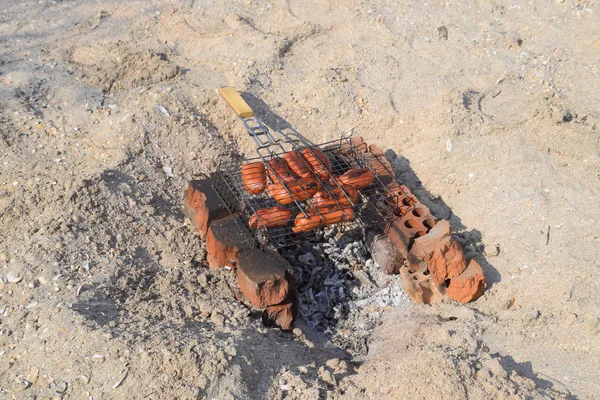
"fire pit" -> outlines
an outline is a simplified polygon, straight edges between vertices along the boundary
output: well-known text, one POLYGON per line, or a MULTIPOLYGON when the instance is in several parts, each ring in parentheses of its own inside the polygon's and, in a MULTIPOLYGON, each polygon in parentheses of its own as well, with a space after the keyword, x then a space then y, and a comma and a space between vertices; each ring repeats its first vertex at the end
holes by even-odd
POLYGON ((451 235, 449 222, 437 219, 406 187, 396 180, 390 163, 377 145, 368 145, 359 137, 344 137, 336 141, 315 145, 281 134, 275 137, 263 123, 255 117, 251 109, 233 88, 221 88, 220 92, 240 118, 256 145, 257 157, 243 162, 222 162, 209 180, 189 182, 184 211, 196 226, 207 246, 207 261, 211 269, 226 266, 236 269, 239 291, 234 290, 240 300, 246 300, 254 307, 263 309, 263 321, 289 330, 296 311, 297 289, 290 282, 290 266, 277 252, 288 248, 314 242, 333 226, 342 231, 351 229, 362 232, 362 238, 373 259, 387 274, 401 274, 406 293, 417 303, 432 303, 447 297, 465 303, 481 296, 486 286, 482 268, 473 260, 467 262, 462 247, 451 235))

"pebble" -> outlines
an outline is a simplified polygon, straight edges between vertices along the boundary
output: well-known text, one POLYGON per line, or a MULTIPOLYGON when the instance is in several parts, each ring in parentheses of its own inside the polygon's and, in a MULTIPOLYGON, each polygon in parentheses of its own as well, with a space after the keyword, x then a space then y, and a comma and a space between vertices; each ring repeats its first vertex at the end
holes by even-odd
POLYGON ((334 386, 336 385, 336 381, 335 378, 331 372, 327 369, 323 367, 322 366, 319 370, 319 377, 325 382, 330 384, 334 386))
POLYGON ((157 111, 159 111, 163 116, 168 118, 169 117, 171 116, 170 112, 162 105, 161 104, 157 104, 156 107, 157 111))
POLYGON ((67 382, 61 381, 63 382, 56 383, 54 389, 56 393, 62 394, 66 392, 68 386, 67 382))
POLYGON ((16 392, 20 392, 25 390, 29 388, 31 386, 31 382, 21 378, 17 378, 12 386, 12 391, 16 392))
POLYGON ((300 337, 303 336, 303 331, 299 328, 295 327, 297 328, 293 328, 292 332, 296 337, 300 337))
POLYGON ((83 221, 82 217, 76 214, 72 216, 72 219, 74 223, 78 224, 82 222, 83 221))
POLYGON ((6 281, 7 279, 8 283, 19 283, 23 278, 23 276, 18 273, 14 271, 9 271, 6 276, 6 281))
POLYGON ((223 315, 218 312, 213 312, 210 317, 211 322, 212 322, 217 326, 221 327, 225 325, 224 324, 225 319, 223 315))
POLYGON ((207 274, 202 274, 198 276, 197 280, 200 286, 203 288, 207 287, 208 283, 208 279, 206 275, 207 274))
POLYGON ((447 152, 451 152, 453 149, 453 143, 451 139, 448 139, 446 143, 446 148, 447 152))
POLYGON ((298 366, 298 368, 297 368, 299 372, 303 374, 307 374, 308 372, 308 368, 304 366, 298 366))
POLYGON ((231 344, 224 348, 225 353, 233 357, 237 355, 237 351, 234 345, 232 344, 231 344))
POLYGON ((0 261, 4 261, 4 262, 8 260, 8 256, 4 253, 0 254, 0 261))

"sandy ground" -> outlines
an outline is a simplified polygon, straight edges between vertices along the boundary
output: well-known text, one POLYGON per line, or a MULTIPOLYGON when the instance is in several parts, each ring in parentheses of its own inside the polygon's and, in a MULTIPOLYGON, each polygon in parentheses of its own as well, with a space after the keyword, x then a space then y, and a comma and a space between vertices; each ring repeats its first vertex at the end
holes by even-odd
POLYGON ((441 2, 339 1, 35 1, 0 0, 0 341, 0 398, 130 399, 213 398, 478 398, 600 398, 600 229, 600 132, 600 7, 592 1, 441 2), (295 335, 261 327, 260 319, 232 297, 233 273, 206 269, 202 244, 180 212, 185 181, 214 171, 220 160, 253 155, 252 141, 213 89, 223 85, 235 86, 270 127, 318 142, 332 140, 349 131, 385 148, 398 176, 439 218, 449 218, 468 254, 482 264, 490 284, 485 296, 468 306, 450 303, 419 307, 405 302, 378 311, 363 352, 355 354, 299 321, 295 335))

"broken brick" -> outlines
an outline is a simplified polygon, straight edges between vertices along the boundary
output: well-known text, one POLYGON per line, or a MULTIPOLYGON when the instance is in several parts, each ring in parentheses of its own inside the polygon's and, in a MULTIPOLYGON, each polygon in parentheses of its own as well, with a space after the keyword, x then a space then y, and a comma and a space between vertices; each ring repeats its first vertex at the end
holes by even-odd
POLYGON ((211 222, 229 215, 229 212, 212 185, 212 180, 208 179, 196 180, 189 182, 187 193, 184 205, 184 214, 188 217, 199 232, 202 240, 206 240, 207 232, 211 222))
POLYGON ((384 273, 391 275, 400 273, 400 267, 404 264, 404 259, 389 239, 383 235, 378 235, 374 237, 369 245, 369 249, 372 258, 384 273))
POLYGON ((410 298, 417 304, 431 304, 444 298, 443 288, 435 283, 428 272, 426 263, 422 262, 423 263, 402 266, 400 271, 405 291, 410 298))
POLYGON ((249 248, 254 240, 242 221, 236 213, 211 222, 208 232, 206 241, 207 259, 210 268, 215 268, 229 266, 234 268, 237 266, 238 256, 241 250, 249 248))
POLYGON ((350 143, 352 147, 353 147, 361 153, 366 153, 368 148, 362 137, 355 136, 350 138, 350 143))
POLYGON ((474 300, 480 297, 483 293, 487 285, 483 271, 480 265, 475 260, 471 260, 465 270, 458 276, 451 279, 446 290, 446 295, 450 298, 460 302, 466 303, 474 300))
POLYGON ((408 256, 409 262, 414 263, 421 261, 427 262, 430 273, 435 282, 440 285, 448 279, 455 277, 461 274, 467 266, 465 256, 461 245, 451 237, 449 220, 441 220, 426 235, 416 238, 408 256))
POLYGON ((389 188, 394 197, 392 200, 396 202, 397 206, 397 213, 401 216, 386 227, 385 233, 403 257, 408 258, 408 254, 414 239, 426 235, 436 224, 436 220, 425 205, 421 204, 405 185, 396 185, 392 184, 389 188))
POLYGON ((289 330, 292 328, 292 324, 294 317, 294 304, 290 301, 278 305, 268 306, 263 310, 262 319, 264 326, 276 326, 283 330, 289 330))
POLYGON ((254 307, 263 308, 282 303, 288 296, 290 289, 287 277, 287 271, 288 265, 286 261, 275 252, 269 252, 258 249, 246 249, 239 254, 239 259, 237 265, 237 280, 241 291, 246 298, 254 307))
POLYGON ((393 221, 391 225, 387 227, 386 234, 388 238, 403 257, 405 258, 408 256, 409 248, 410 243, 414 233, 404 227, 399 219, 393 221))

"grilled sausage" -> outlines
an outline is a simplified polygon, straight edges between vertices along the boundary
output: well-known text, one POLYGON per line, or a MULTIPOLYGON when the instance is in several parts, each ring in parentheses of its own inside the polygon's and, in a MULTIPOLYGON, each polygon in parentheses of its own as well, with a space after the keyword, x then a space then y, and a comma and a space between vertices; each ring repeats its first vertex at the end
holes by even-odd
POLYGON ((284 205, 293 203, 293 199, 286 189, 284 188, 282 184, 278 183, 273 183, 268 185, 267 190, 270 195, 280 204, 284 205))
POLYGON ((332 170, 330 162, 328 158, 323 152, 316 148, 312 147, 301 150, 301 154, 308 163, 314 172, 320 179, 324 181, 328 179, 332 170))
POLYGON ((351 207, 357 204, 358 200, 358 194, 357 190, 350 186, 347 186, 343 188, 345 195, 340 188, 337 187, 330 189, 329 192, 323 190, 316 193, 312 200, 313 206, 319 208, 339 204, 344 207, 351 207))
POLYGON ((272 182, 276 184, 283 182, 284 183, 292 182, 296 179, 293 174, 290 170, 285 160, 281 158, 277 157, 267 161, 268 166, 267 168, 267 172, 272 182))
POLYGON ((302 213, 298 213, 294 221, 294 227, 291 229, 296 233, 301 233, 310 231, 315 229, 321 226, 322 220, 322 216, 315 214, 307 214, 308 218, 302 213))
POLYGON ((276 207, 261 209, 255 212, 250 218, 249 223, 250 228, 254 229, 260 227, 270 228, 275 227, 282 226, 286 225, 288 221, 292 219, 292 212, 284 207, 280 206, 274 206, 276 207))
POLYGON ((241 169, 242 175, 242 179, 245 189, 251 194, 258 194, 264 191, 266 187, 266 173, 264 164, 260 162, 256 162, 243 165, 241 169))
POLYGON ((340 210, 338 206, 320 210, 322 217, 322 224, 327 225, 334 224, 346 221, 350 221, 354 219, 354 211, 350 208, 344 208, 340 210))
POLYGON ((342 185, 347 186, 351 186, 358 190, 364 189, 373 183, 375 178, 374 174, 367 168, 361 168, 359 169, 352 169, 348 171, 342 175, 338 178, 338 182, 342 185))
POLYGON ((305 201, 313 197, 319 189, 319 185, 317 183, 313 182, 302 184, 295 182, 290 182, 284 186, 279 183, 268 185, 267 189, 270 195, 279 203, 284 205, 292 203, 294 200, 299 201, 305 201))
POLYGON ((286 152, 282 157, 287 163, 289 167, 294 173, 302 178, 313 178, 313 173, 307 162, 298 152, 294 151, 286 152))

